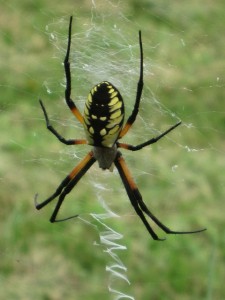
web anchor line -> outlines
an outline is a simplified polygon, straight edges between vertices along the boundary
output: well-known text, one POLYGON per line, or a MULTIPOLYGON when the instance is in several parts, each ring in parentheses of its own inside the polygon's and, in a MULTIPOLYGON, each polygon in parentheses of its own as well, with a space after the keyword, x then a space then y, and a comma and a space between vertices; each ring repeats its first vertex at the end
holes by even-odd
POLYGON ((100 199, 102 207, 104 208, 106 212, 101 214, 97 214, 91 213, 91 216, 101 225, 99 226, 104 228, 100 231, 97 225, 99 231, 100 243, 104 248, 104 253, 107 253, 112 259, 111 263, 106 266, 106 271, 110 273, 109 280, 108 289, 110 293, 114 294, 114 300, 125 299, 135 300, 134 297, 116 289, 115 287, 115 282, 124 281, 129 285, 131 284, 126 274, 127 270, 126 266, 124 264, 118 255, 117 251, 122 250, 127 250, 127 247, 117 242, 123 238, 123 235, 118 232, 114 230, 106 224, 105 224, 104 220, 114 217, 119 217, 118 215, 111 211, 102 198, 100 199))

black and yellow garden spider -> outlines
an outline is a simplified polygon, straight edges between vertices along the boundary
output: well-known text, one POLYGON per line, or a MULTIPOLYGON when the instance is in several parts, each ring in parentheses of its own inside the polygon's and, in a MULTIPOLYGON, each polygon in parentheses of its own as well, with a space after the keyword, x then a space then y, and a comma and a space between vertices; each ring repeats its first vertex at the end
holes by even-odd
POLYGON ((135 104, 132 113, 123 127, 124 115, 124 103, 119 91, 108 81, 104 81, 94 86, 89 93, 84 109, 84 115, 82 115, 71 98, 71 79, 70 62, 69 62, 71 42, 72 18, 71 15, 69 26, 67 51, 64 61, 64 65, 66 80, 65 99, 68 106, 74 115, 83 126, 86 135, 86 139, 65 139, 51 126, 45 107, 40 99, 40 104, 44 114, 47 127, 57 138, 61 142, 67 145, 72 145, 87 144, 93 146, 92 150, 85 157, 70 173, 61 183, 53 194, 53 195, 41 203, 37 203, 37 193, 35 197, 35 205, 38 210, 42 208, 54 199, 59 196, 57 203, 50 219, 51 222, 57 222, 67 220, 77 216, 77 215, 58 220, 56 218, 60 208, 66 196, 75 186, 81 178, 93 164, 96 160, 102 170, 111 169, 114 164, 117 168, 129 198, 137 214, 141 219, 153 239, 157 240, 161 240, 153 230, 146 218, 145 214, 149 217, 167 234, 184 234, 202 232, 204 229, 193 231, 172 231, 158 220, 150 211, 145 204, 139 191, 134 181, 121 153, 118 148, 136 151, 156 142, 182 123, 180 121, 158 136, 136 146, 118 142, 128 131, 134 122, 138 113, 143 87, 143 53, 141 31, 139 31, 140 59, 140 73, 137 88, 135 104))

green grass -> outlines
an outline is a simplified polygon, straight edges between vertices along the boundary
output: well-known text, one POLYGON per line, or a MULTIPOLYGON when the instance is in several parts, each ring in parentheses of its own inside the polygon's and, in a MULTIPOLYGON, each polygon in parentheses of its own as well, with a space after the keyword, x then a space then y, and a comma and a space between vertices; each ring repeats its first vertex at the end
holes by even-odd
MULTIPOLYGON (((131 1, 118 7, 118 1, 95 1, 96 10, 90 1, 83 1, 76 5, 74 1, 23 1, 2 2, 0 14, 0 91, 1 95, 0 108, 1 135, 0 178, 1 197, 0 224, 1 232, 0 255, 0 294, 2 299, 33 299, 37 300, 80 299, 113 299, 108 291, 109 275, 104 269, 112 261, 102 246, 95 246, 93 242, 99 243, 99 231, 79 219, 51 225, 48 220, 54 207, 54 203, 39 212, 34 209, 33 196, 38 191, 40 200, 51 194, 59 183, 88 150, 87 146, 69 149, 58 141, 46 130, 38 98, 43 99, 54 126, 66 137, 81 137, 83 132, 62 100, 64 91, 61 84, 64 77, 62 63, 65 48, 68 18, 71 13, 75 16, 73 48, 79 57, 73 70, 73 97, 79 100, 80 107, 92 85, 98 82, 102 74, 118 81, 129 114, 133 104, 138 73, 139 53, 137 45, 137 31, 142 28, 145 62, 145 83, 143 99, 137 124, 124 140, 136 144, 163 130, 178 120, 172 113, 181 118, 183 124, 162 141, 137 153, 123 153, 148 206, 167 226, 178 230, 195 229, 207 227, 207 231, 198 235, 170 236, 163 242, 153 241, 131 207, 117 173, 102 172, 96 164, 72 192, 63 206, 61 214, 66 216, 72 213, 80 213, 81 217, 98 225, 90 218, 89 213, 105 212, 98 200, 98 192, 103 197, 112 210, 122 217, 105 220, 110 227, 124 235, 123 240, 118 242, 126 245, 128 250, 117 252, 128 269, 127 275, 132 285, 117 281, 111 285, 142 300, 189 299, 222 299, 225 292, 223 281, 225 277, 224 192, 225 173, 224 144, 225 112, 223 108, 224 90, 224 1, 161 1, 131 1), (89 38, 85 36, 94 23, 97 31, 91 30, 89 38), (51 31, 57 37, 52 46, 51 31), (100 184, 105 190, 95 188, 95 183, 100 184), (45 86, 46 82, 52 93, 48 94, 45 86), (89 64, 88 72, 83 66, 89 64), (127 71, 130 65, 132 75, 127 71)), ((166 235, 156 227, 152 225, 161 238, 166 235)))

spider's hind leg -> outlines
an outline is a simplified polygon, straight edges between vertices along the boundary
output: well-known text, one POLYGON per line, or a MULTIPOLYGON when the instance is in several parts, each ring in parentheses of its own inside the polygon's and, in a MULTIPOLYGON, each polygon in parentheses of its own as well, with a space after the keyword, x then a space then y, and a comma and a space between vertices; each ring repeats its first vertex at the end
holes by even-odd
POLYGON ((159 221, 159 219, 154 216, 147 207, 144 202, 139 192, 139 197, 137 197, 138 201, 139 204, 142 210, 158 225, 165 233, 170 234, 189 234, 198 233, 206 230, 206 228, 196 230, 192 231, 178 231, 170 230, 169 228, 159 221))
POLYGON ((126 165, 124 160, 119 151, 116 159, 115 163, 120 175, 126 190, 129 198, 136 212, 153 238, 153 239, 158 240, 160 240, 148 223, 144 215, 144 213, 152 219, 165 233, 170 234, 188 234, 197 233, 207 230, 205 229, 206 228, 193 231, 175 231, 171 230, 158 220, 150 211, 145 204, 139 191, 131 175, 129 170, 126 165))
POLYGON ((158 240, 161 241, 165 239, 160 239, 154 231, 146 219, 144 214, 139 204, 138 199, 141 196, 138 190, 136 185, 133 180, 130 173, 120 152, 118 152, 117 156, 114 162, 118 170, 123 183, 129 198, 137 214, 140 218, 144 224, 149 233, 152 237, 154 240, 158 240))
POLYGON ((73 188, 74 188, 77 183, 84 175, 93 164, 96 160, 94 157, 93 153, 91 150, 86 156, 72 171, 62 182, 56 190, 54 194, 44 201, 40 203, 37 202, 37 193, 35 196, 35 200, 34 198, 36 208, 39 210, 45 206, 58 196, 59 196, 59 198, 54 210, 50 219, 50 222, 57 222, 67 220, 77 216, 77 215, 70 217, 58 220, 56 220, 57 215, 64 200, 67 194, 69 194, 73 188))

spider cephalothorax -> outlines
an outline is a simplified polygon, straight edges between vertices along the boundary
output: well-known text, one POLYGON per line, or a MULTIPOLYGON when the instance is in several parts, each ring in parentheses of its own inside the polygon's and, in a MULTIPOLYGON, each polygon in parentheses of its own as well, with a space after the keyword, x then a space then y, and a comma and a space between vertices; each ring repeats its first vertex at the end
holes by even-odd
POLYGON ((149 217, 165 232, 169 234, 184 234, 202 232, 204 229, 193 231, 172 231, 158 220, 150 211, 144 202, 121 153, 117 148, 122 148, 127 150, 136 151, 140 149, 156 142, 182 123, 180 121, 158 136, 150 139, 136 146, 118 142, 129 130, 135 120, 138 113, 143 87, 143 51, 142 46, 141 31, 139 31, 140 61, 140 73, 137 88, 136 98, 133 110, 123 127, 124 115, 124 103, 122 97, 116 87, 107 81, 104 81, 94 86, 89 93, 84 109, 84 114, 82 115, 71 98, 71 78, 69 57, 70 55, 72 19, 71 16, 69 27, 67 52, 64 61, 64 66, 66 78, 66 82, 65 99, 68 106, 77 119, 84 127, 86 139, 65 139, 56 131, 50 123, 46 110, 41 100, 40 103, 45 117, 47 128, 64 144, 69 145, 90 144, 93 148, 86 156, 70 173, 61 183, 53 195, 41 203, 37 203, 37 193, 35 197, 35 204, 37 209, 40 209, 59 196, 59 198, 50 220, 52 222, 67 220, 76 216, 72 216, 64 219, 56 219, 59 210, 66 196, 74 187, 81 178, 94 163, 98 160, 99 168, 111 170, 114 163, 118 170, 128 196, 134 209, 144 224, 151 236, 156 240, 161 240, 153 230, 147 220, 145 214, 149 217))

